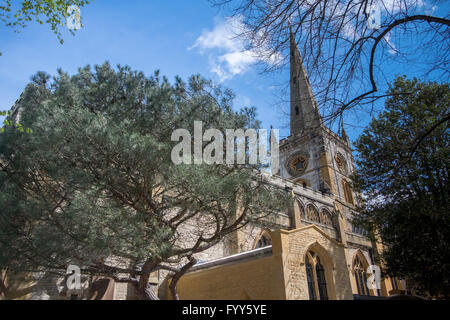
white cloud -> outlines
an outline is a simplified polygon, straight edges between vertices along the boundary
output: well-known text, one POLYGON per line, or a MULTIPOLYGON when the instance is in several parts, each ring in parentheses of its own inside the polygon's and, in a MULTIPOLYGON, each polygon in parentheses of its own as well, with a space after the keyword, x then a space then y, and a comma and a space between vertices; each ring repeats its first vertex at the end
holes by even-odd
MULTIPOLYGON (((264 39, 258 48, 248 48, 247 43, 238 35, 247 31, 244 25, 242 16, 233 17, 220 20, 216 19, 214 28, 211 30, 204 30, 188 50, 196 49, 202 54, 207 55, 210 66, 210 71, 216 74, 221 82, 232 78, 237 75, 243 74, 249 70, 251 66, 258 62, 263 62, 269 65, 275 65, 281 61, 282 57, 280 53, 270 55, 269 46, 264 39)), ((405 6, 434 11, 435 7, 427 8, 427 4, 425 0, 375 0, 374 5, 379 6, 382 16, 386 14, 392 14, 405 9, 405 6)), ((350 39, 359 37, 355 28, 350 21, 346 21, 341 27, 343 36, 350 39)), ((342 14, 349 9, 343 4, 338 4, 336 8, 330 3, 327 9, 327 14, 330 16, 337 13, 342 14)), ((397 51, 395 45, 388 35, 384 39, 390 46, 389 53, 394 55, 397 51)), ((311 4, 303 3, 304 10, 308 9, 311 4)))
POLYGON ((224 81, 237 75, 245 73, 254 64, 261 61, 270 64, 275 64, 281 59, 281 55, 277 54, 272 55, 266 60, 262 57, 267 56, 268 48, 264 43, 259 49, 248 49, 244 40, 238 35, 247 30, 242 22, 242 17, 239 16, 234 18, 229 18, 220 21, 216 21, 215 26, 212 30, 206 30, 199 36, 194 44, 189 49, 198 49, 201 54, 208 53, 211 71, 219 77, 220 81, 224 81))
POLYGON ((390 34, 389 33, 385 35, 384 39, 388 45, 389 47, 389 48, 388 52, 392 55, 396 54, 398 52, 397 49, 394 44, 391 40, 390 34))
POLYGON ((437 10, 437 6, 435 5, 431 5, 433 6, 429 7, 425 10, 425 14, 430 15, 435 14, 433 13, 437 10))
POLYGON ((244 95, 237 95, 235 100, 235 104, 240 107, 249 107, 251 104, 251 99, 248 97, 244 95))
POLYGON ((194 45, 189 49, 199 47, 201 50, 206 49, 212 49, 216 48, 230 50, 239 50, 243 46, 243 42, 237 37, 240 32, 244 31, 244 28, 240 19, 229 18, 224 21, 216 21, 214 29, 212 31, 204 30, 202 34, 198 37, 194 45))
POLYGON ((411 9, 412 8, 416 8, 421 9, 425 7, 427 3, 423 0, 379 0, 374 3, 377 5, 384 11, 388 12, 389 14, 393 14, 399 11, 405 11, 408 7, 410 11, 411 9))

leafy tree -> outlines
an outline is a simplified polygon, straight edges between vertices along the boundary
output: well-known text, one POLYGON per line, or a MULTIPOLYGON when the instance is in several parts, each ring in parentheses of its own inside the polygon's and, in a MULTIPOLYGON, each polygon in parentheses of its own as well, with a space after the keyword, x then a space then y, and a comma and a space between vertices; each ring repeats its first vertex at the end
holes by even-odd
POLYGON ((71 77, 61 70, 52 82, 44 72, 36 74, 18 101, 21 123, 32 131, 26 134, 7 126, 0 137, 0 269, 53 272, 64 275, 68 264, 80 265, 83 274, 103 276, 134 284, 141 298, 154 298, 148 283, 149 275, 156 270, 165 270, 175 273, 170 288, 176 299, 176 280, 196 262, 196 254, 211 248, 233 232, 251 222, 267 221, 286 206, 286 194, 266 181, 263 175, 255 174, 260 168, 256 165, 185 164, 175 165, 171 160, 171 152, 176 142, 170 141, 174 129, 185 128, 192 132, 194 120, 203 121, 203 129, 215 128, 223 132, 228 128, 258 128, 254 109, 232 110, 233 94, 197 76, 192 76, 186 84, 178 78, 173 85, 157 73, 149 78, 127 67, 111 68, 107 63, 94 68, 86 67, 71 77))
MULTIPOLYGON (((52 30, 56 35, 61 43, 63 43, 63 41, 59 27, 65 25, 67 16, 69 16, 68 11, 69 6, 76 6, 80 8, 89 3, 89 0, 68 0, 64 1, 58 0, 25 0, 16 6, 11 5, 12 0, 0 0, 0 22, 4 24, 6 27, 10 27, 19 32, 20 28, 24 28, 29 22, 34 21, 40 24, 46 23, 50 25, 52 30)), ((73 34, 74 30, 68 30, 73 34)))
POLYGON ((358 171, 357 182, 367 197, 367 208, 357 221, 380 235, 384 246, 382 257, 387 274, 406 279, 420 291, 434 297, 443 298, 450 298, 450 279, 448 271, 450 267, 450 216, 449 197, 450 193, 449 178, 450 162, 449 133, 449 121, 450 91, 449 84, 426 83, 399 76, 389 88, 390 98, 386 100, 385 110, 377 119, 373 119, 370 125, 356 141, 358 171))
MULTIPOLYGON (((6 118, 3 122, 4 127, 0 128, 0 133, 3 133, 5 129, 5 126, 12 126, 14 127, 21 132, 24 132, 31 133, 31 129, 27 128, 24 128, 22 124, 20 122, 16 121, 14 122, 7 119, 6 118)), ((10 116, 12 115, 12 111, 7 111, 9 112, 4 111, 0 111, 0 116, 6 116, 6 115, 10 116)))

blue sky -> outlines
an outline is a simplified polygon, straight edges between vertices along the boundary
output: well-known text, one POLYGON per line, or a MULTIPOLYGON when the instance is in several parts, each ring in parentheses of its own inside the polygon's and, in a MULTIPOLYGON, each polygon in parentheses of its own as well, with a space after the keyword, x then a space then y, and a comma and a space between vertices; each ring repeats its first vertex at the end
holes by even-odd
MULTIPOLYGON (((48 25, 30 24, 18 34, 4 27, 0 27, 0 104, 0 110, 6 110, 11 107, 29 81, 30 77, 38 71, 44 71, 54 76, 58 67, 74 75, 80 66, 100 64, 108 60, 112 65, 126 64, 149 75, 158 69, 172 81, 177 74, 186 80, 190 75, 198 73, 219 82, 233 90, 236 94, 235 107, 252 106, 257 107, 259 119, 263 121, 263 127, 268 128, 271 124, 275 128, 280 128, 280 137, 288 136, 289 132, 286 126, 288 119, 281 111, 275 88, 288 80, 287 70, 271 74, 261 74, 261 69, 239 53, 240 44, 223 38, 227 21, 224 13, 213 7, 205 0, 188 1, 184 0, 175 0, 165 1, 159 0, 145 1, 96 0, 80 10, 84 27, 73 36, 63 29, 64 45, 60 44, 48 25)), ((351 140, 355 140, 370 117, 357 118, 350 115, 346 122, 356 126, 347 128, 351 140)))
MULTIPOLYGON (((157 68, 172 81, 177 74, 186 80, 190 75, 198 73, 219 82, 222 78, 212 71, 209 53, 202 52, 200 47, 192 48, 198 38, 204 33, 212 30, 224 20, 219 11, 204 0, 187 1, 179 0, 164 1, 160 0, 144 1, 96 0, 80 10, 84 27, 73 35, 63 30, 64 45, 60 44, 47 25, 30 24, 20 33, 15 33, 10 29, 0 28, 0 50, 3 54, 0 58, 0 110, 9 109, 20 94, 32 75, 39 70, 54 75, 59 67, 73 75, 80 66, 100 64, 108 60, 112 65, 125 64, 150 76, 157 68)), ((261 76, 258 68, 248 68, 245 73, 223 81, 223 85, 232 89, 238 95, 234 104, 257 106, 259 115, 265 126, 279 127, 287 119, 280 119, 279 114, 270 103, 275 98, 270 95, 269 87, 275 84, 271 76, 261 76)))

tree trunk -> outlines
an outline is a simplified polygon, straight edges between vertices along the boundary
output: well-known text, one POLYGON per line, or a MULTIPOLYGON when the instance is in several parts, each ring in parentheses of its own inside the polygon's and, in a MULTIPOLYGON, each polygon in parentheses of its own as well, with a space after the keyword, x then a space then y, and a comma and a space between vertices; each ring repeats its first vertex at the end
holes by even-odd
POLYGON ((137 285, 137 291, 139 296, 141 300, 159 300, 159 299, 154 293, 149 282, 150 275, 151 271, 157 263, 153 263, 149 260, 147 260, 142 268, 142 274, 137 285))
POLYGON ((196 264, 197 260, 195 258, 191 257, 189 259, 190 261, 185 265, 177 272, 173 275, 169 288, 173 299, 175 300, 179 300, 179 297, 177 291, 177 284, 179 280, 192 266, 196 264))
POLYGON ((147 284, 147 285, 141 293, 140 291, 140 299, 143 300, 160 300, 154 292, 153 289, 150 284, 147 284))
POLYGON ((7 297, 7 292, 8 290, 5 284, 6 282, 6 276, 3 278, 0 277, 0 300, 8 298, 7 297))

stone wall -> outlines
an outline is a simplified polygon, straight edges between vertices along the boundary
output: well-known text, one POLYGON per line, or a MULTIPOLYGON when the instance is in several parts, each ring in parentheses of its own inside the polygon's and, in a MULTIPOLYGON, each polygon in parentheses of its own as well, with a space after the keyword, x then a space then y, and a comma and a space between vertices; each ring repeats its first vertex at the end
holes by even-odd
POLYGON ((179 280, 178 291, 181 299, 280 299, 303 300, 309 299, 304 258, 307 251, 311 250, 318 254, 326 271, 328 295, 330 299, 353 299, 344 246, 333 239, 315 225, 311 225, 303 228, 289 231, 283 230, 271 232, 272 244, 272 255, 246 261, 217 265, 188 273, 179 280))
MULTIPOLYGON (((276 300, 285 298, 285 292, 283 284, 282 271, 282 266, 276 255, 270 255, 259 258, 255 258, 248 260, 228 264, 203 270, 191 272, 182 277, 178 284, 178 291, 180 299, 199 300, 214 300, 218 299, 231 300, 250 300, 259 299, 276 300)), ((170 295, 166 298, 170 299, 170 295)))
POLYGON ((310 250, 314 251, 319 257, 326 271, 327 281, 328 295, 330 299, 352 299, 352 293, 346 261, 344 246, 333 239, 315 225, 311 225, 306 227, 290 231, 279 231, 283 255, 284 273, 287 299, 299 300, 297 299, 305 300, 309 299, 305 265, 305 255, 310 250))

